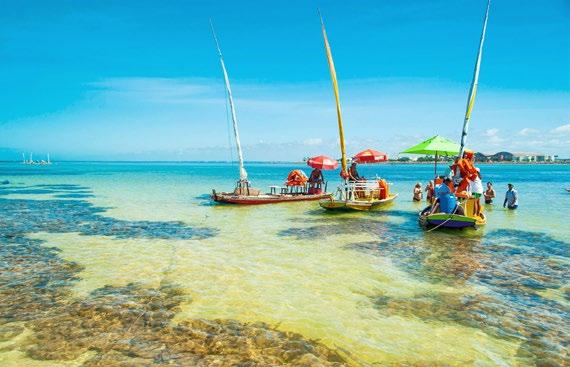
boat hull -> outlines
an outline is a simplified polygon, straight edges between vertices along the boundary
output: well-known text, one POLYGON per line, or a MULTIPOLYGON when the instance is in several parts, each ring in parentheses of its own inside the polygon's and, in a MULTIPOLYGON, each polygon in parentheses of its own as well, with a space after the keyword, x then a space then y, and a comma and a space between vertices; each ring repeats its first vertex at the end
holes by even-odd
POLYGON ((328 199, 320 200, 319 205, 323 208, 327 210, 334 211, 369 211, 380 210, 385 206, 393 202, 398 195, 399 194, 391 195, 388 198, 380 200, 338 200, 333 198, 332 196, 328 199))
POLYGON ((220 203, 242 205, 258 205, 305 201, 312 201, 324 199, 330 197, 331 194, 326 193, 322 194, 281 194, 275 195, 265 194, 253 196, 254 195, 236 195, 232 193, 219 193, 213 192, 211 197, 213 201, 220 203))
POLYGON ((429 215, 421 215, 420 213, 419 220, 421 225, 428 227, 437 227, 457 229, 465 228, 474 227, 486 224, 486 220, 483 218, 477 218, 454 214, 440 213, 437 213, 429 215))

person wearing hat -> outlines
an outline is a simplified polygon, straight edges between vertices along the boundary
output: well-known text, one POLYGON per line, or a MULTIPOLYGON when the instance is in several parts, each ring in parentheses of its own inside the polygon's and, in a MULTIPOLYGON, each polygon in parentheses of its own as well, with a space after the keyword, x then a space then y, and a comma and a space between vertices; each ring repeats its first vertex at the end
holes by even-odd
POLYGON ((514 187, 512 183, 507 184, 508 188, 508 189, 506 193, 505 198, 503 205, 503 207, 507 207, 507 208, 512 210, 517 209, 518 205, 518 194, 514 187))

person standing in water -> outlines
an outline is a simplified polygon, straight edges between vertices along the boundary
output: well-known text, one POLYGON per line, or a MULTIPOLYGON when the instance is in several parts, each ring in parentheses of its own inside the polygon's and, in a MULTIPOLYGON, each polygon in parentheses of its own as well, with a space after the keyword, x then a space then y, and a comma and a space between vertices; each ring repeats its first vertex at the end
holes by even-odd
POLYGON ((426 199, 429 203, 433 203, 434 198, 435 194, 434 182, 433 181, 429 181, 426 186, 425 188, 426 194, 426 199))
POLYGON ((504 199, 503 207, 507 207, 509 209, 513 210, 518 208, 518 193, 514 188, 513 184, 509 183, 508 185, 508 189, 505 195, 505 201, 504 199))
POLYGON ((493 202, 493 200, 496 196, 495 189, 494 191, 493 185, 491 182, 487 182, 487 187, 484 193, 485 199, 485 203, 488 204, 492 204, 493 202))
POLYGON ((413 201, 421 201, 422 199, 423 194, 422 190, 422 186, 420 182, 418 182, 415 186, 413 192, 413 201))
POLYGON ((476 175, 473 180, 469 182, 469 191, 472 197, 477 200, 474 203, 474 214, 479 216, 480 212, 480 199, 483 194, 483 187, 481 179, 481 176, 479 168, 475 168, 476 170, 476 175))

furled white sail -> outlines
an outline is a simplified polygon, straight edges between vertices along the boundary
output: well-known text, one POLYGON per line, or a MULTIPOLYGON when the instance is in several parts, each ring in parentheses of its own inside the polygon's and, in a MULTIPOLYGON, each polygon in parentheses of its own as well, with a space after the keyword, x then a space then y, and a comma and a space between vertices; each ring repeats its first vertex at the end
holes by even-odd
POLYGON ((225 81, 229 102, 230 107, 234 133, 238 154, 240 177, 240 181, 247 182, 247 173, 244 167, 244 163, 243 156, 239 134, 237 118, 231 87, 227 71, 225 65, 223 57, 219 44, 212 22, 210 21, 213 37, 215 41, 225 81))
POLYGON ((483 26, 476 62, 474 70, 474 73, 468 99, 462 133, 459 155, 460 159, 463 155, 465 148, 470 118, 471 118, 471 114, 475 101, 477 90, 479 74, 481 62, 482 54, 486 31, 489 12, 490 4, 490 0, 488 0, 483 26))

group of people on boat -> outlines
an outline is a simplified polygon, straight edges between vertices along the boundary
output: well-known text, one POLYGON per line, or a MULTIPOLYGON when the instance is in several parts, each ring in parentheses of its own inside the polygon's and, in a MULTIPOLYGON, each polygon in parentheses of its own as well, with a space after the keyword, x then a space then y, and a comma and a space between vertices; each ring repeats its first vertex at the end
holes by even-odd
MULTIPOLYGON (((314 168, 311 173, 308 179, 309 189, 314 188, 321 188, 323 183, 325 182, 325 179, 321 169, 317 168, 314 168)), ((348 172, 348 180, 352 182, 361 181, 365 180, 365 177, 360 176, 357 169, 357 162, 352 162, 348 172)))
MULTIPOLYGON (((457 158, 444 176, 440 176, 434 181, 429 181, 422 191, 422 184, 418 182, 413 189, 413 201, 422 201, 424 190, 426 193, 426 200, 430 205, 422 211, 423 215, 438 213, 465 215, 465 209, 461 204, 462 200, 473 200, 473 209, 470 216, 485 218, 481 210, 480 198, 484 197, 485 204, 492 204, 496 197, 496 193, 492 182, 487 182, 485 190, 483 187, 480 170, 475 165, 474 151, 466 151, 462 158, 457 158)), ((509 183, 503 204, 503 207, 513 210, 518 207, 518 194, 513 184, 509 183)))

